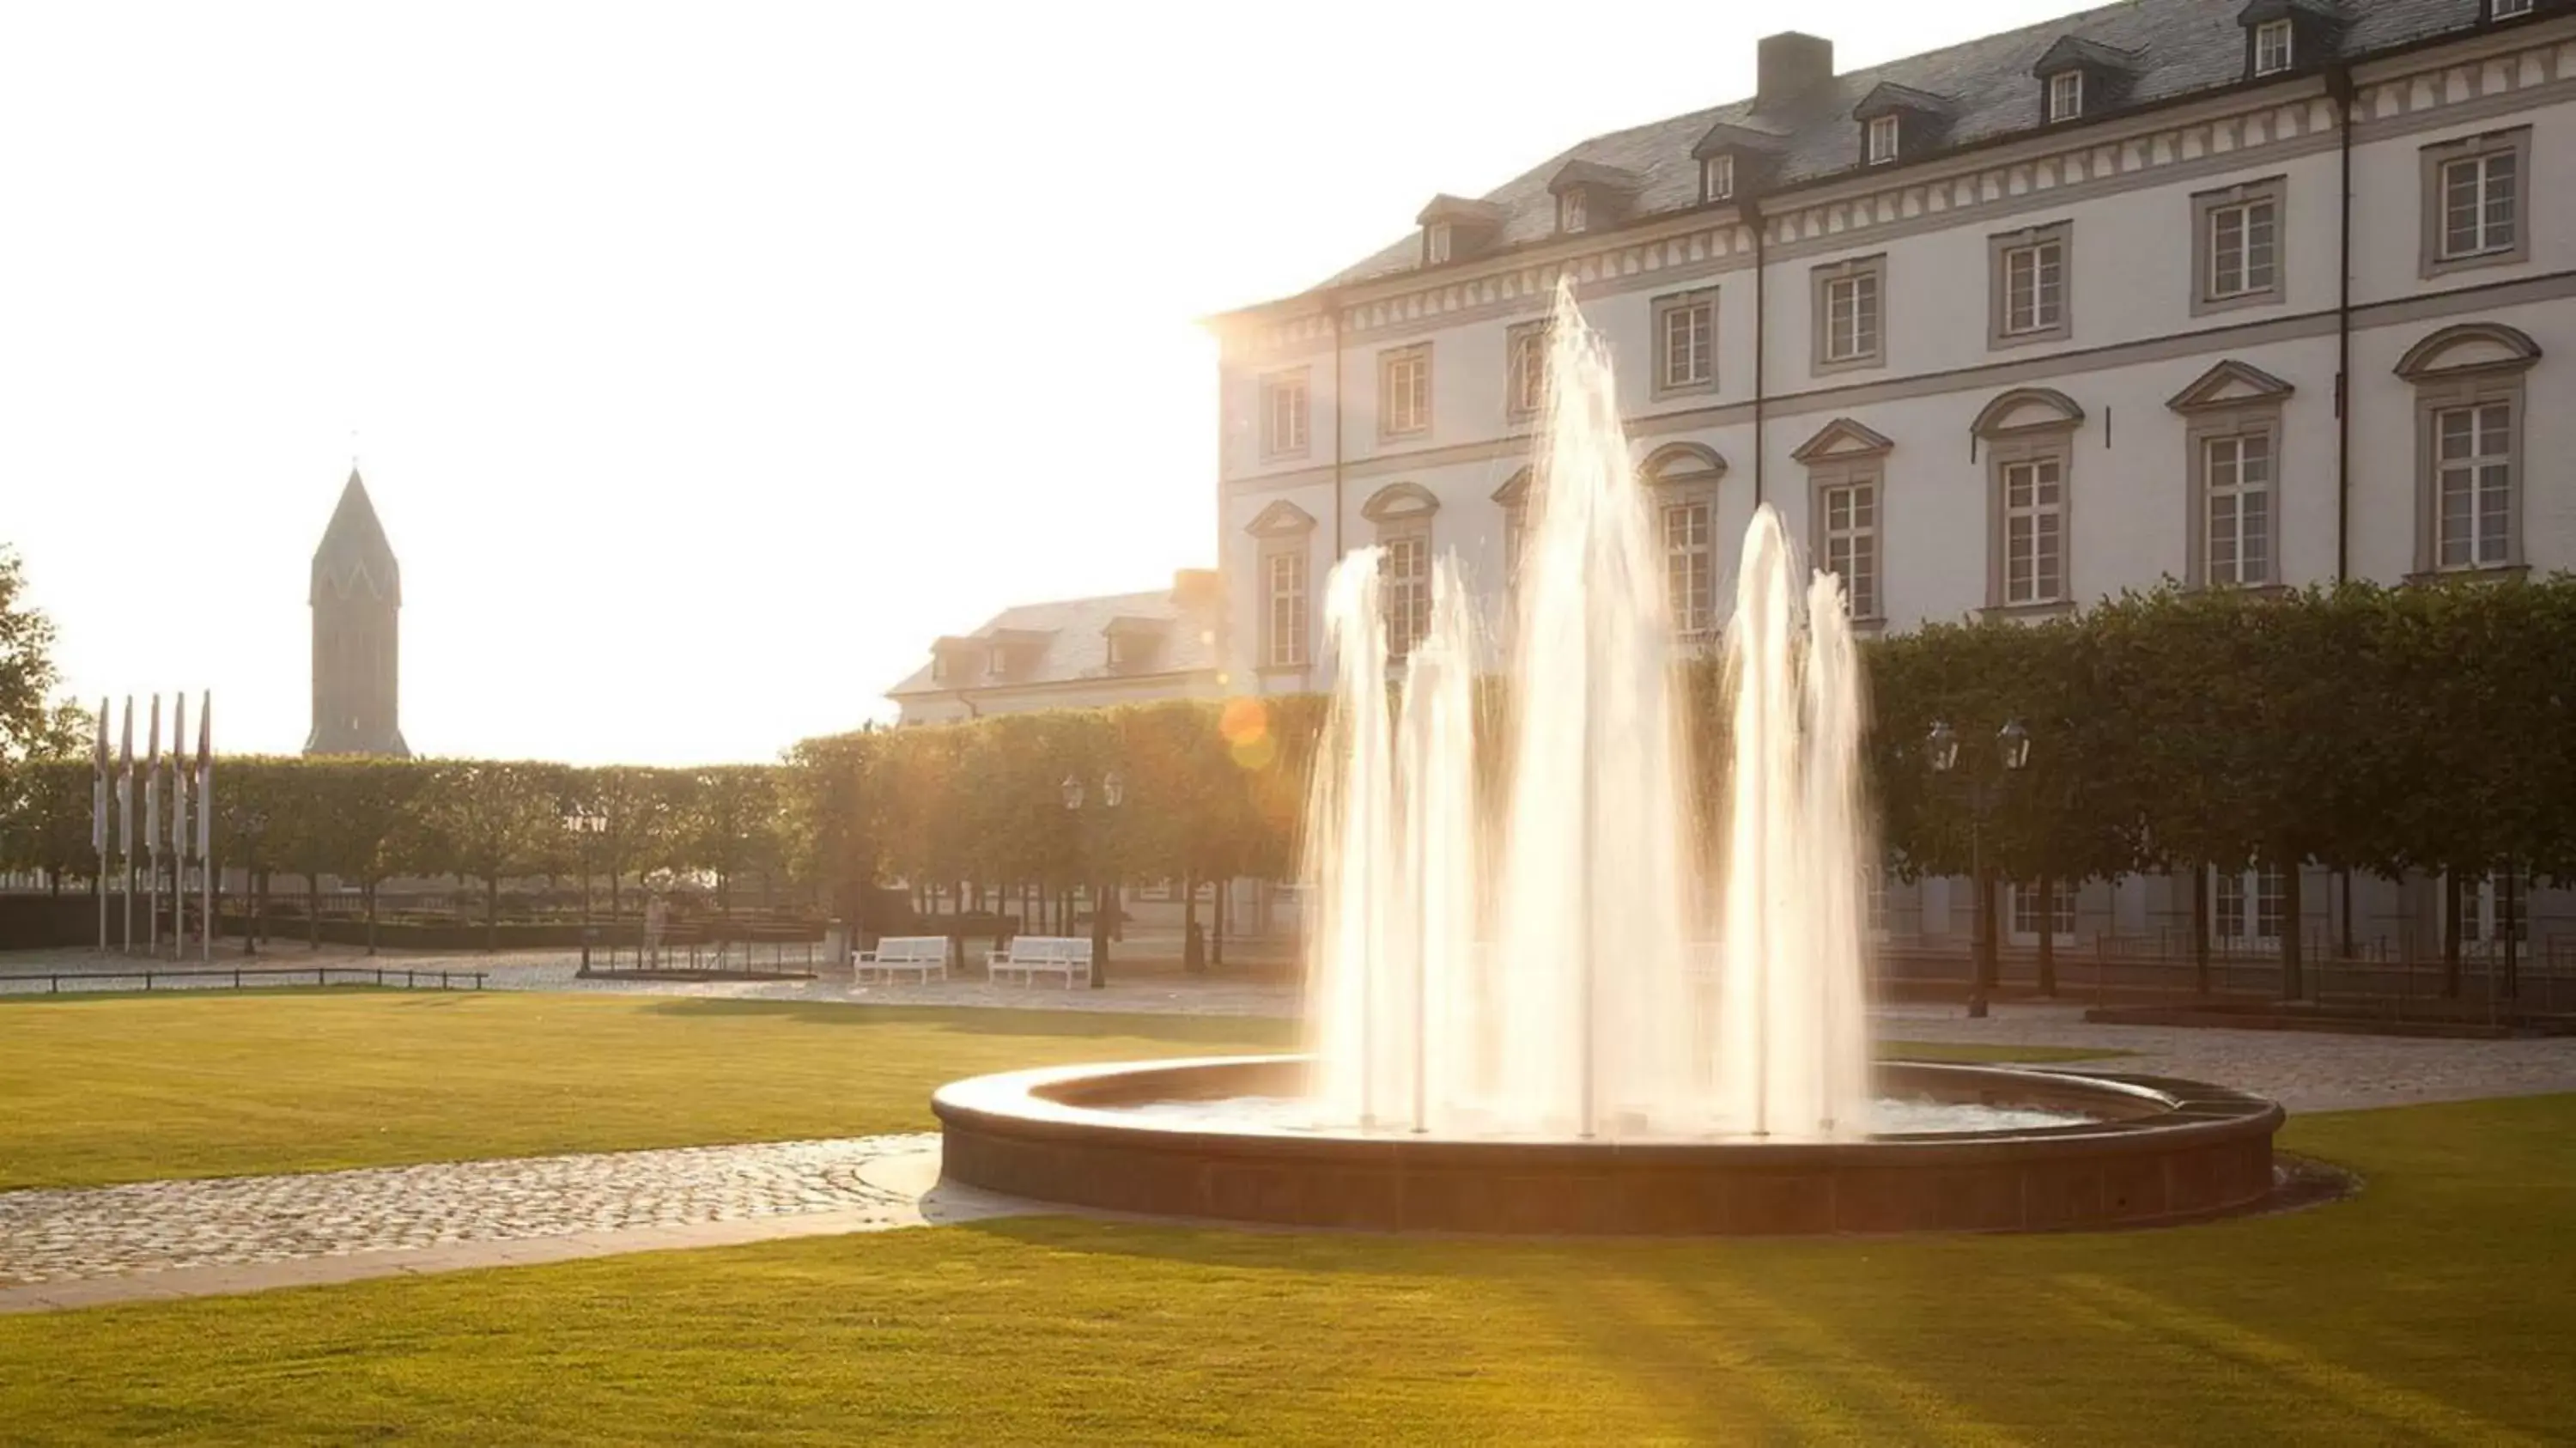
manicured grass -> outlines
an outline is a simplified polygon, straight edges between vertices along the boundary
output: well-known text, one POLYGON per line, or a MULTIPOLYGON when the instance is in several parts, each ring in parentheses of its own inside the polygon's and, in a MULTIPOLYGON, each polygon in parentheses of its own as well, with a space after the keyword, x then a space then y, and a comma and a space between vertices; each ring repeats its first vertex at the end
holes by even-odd
POLYGON ((0 1188, 326 1169, 451 1159, 929 1130, 929 1090, 962 1075, 1057 1062, 1279 1049, 1291 1038, 1283 1021, 1008 1010, 922 1010, 667 997, 513 993, 340 992, 132 996, 0 1003, 0 1188))
MULTIPOLYGON (((930 1130, 929 1093, 940 1083, 968 1075, 1043 1064, 1286 1049, 1294 1027, 1278 1020, 1033 1010, 921 1009, 610 995, 350 991, 0 998, 0 1189, 396 1164, 435 1160, 930 1130)), ((1890 1051, 1948 1059, 2063 1059, 2087 1053, 1890 1046, 1890 1051)))
POLYGON ((2289 1145, 2357 1167, 2370 1182, 2359 1199, 2294 1214, 2143 1233, 1860 1241, 1545 1244, 1182 1230, 1043 1219, 0 1319, 0 1422, 36 1441, 493 1442, 1200 1442, 2365 1444, 2565 1442, 2576 1289, 2565 1233, 2576 1207, 2576 1096, 2318 1117, 2292 1123, 2289 1145))

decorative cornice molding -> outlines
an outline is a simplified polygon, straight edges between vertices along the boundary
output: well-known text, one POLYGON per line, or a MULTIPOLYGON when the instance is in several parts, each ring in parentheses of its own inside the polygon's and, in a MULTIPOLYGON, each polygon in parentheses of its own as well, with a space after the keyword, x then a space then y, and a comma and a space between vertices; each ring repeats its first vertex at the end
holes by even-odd
POLYGON ((1371 522, 1429 517, 1440 509, 1440 499, 1428 489, 1417 483, 1407 481, 1390 484, 1378 490, 1361 507, 1361 516, 1371 522))
POLYGON ((2061 391, 2044 387, 2018 387, 1999 394, 1980 410, 1971 424, 1971 431, 1979 437, 1993 439, 2072 429, 2081 425, 2086 415, 2082 407, 2061 391))
MULTIPOLYGON (((2186 106, 2028 136, 2024 144, 1816 183, 1767 199, 1766 240, 1776 259, 1875 244, 1908 232, 1965 224, 2105 192, 2137 189, 2335 147, 2339 121, 2320 77, 2308 74, 2291 83, 2299 93, 2213 96, 2204 109, 2186 106), (1945 159, 1969 164, 1941 175, 1945 159)), ((1313 308, 1263 324, 1261 307, 1230 315, 1247 325, 1224 330, 1226 351, 1240 356, 1330 346, 1337 327, 1344 338, 1457 324, 1486 309, 1540 311, 1560 277, 1573 276, 1579 294, 1669 283, 1675 274, 1703 275, 1750 262, 1753 240, 1736 207, 1719 205, 1659 216, 1558 249, 1534 248, 1502 270, 1435 279, 1401 274, 1343 289, 1384 291, 1337 307, 1334 293, 1317 291, 1270 306, 1313 308)), ((2447 59, 2427 65, 2420 56, 2391 58, 2409 69, 2363 77, 2354 102, 2361 143, 2576 97, 2576 40, 2466 33, 2447 59)))
POLYGON ((1882 456, 1892 451, 1895 445, 1888 437, 1849 417, 1838 417, 1827 424, 1791 453, 1792 459, 1803 464, 1882 456))
POLYGON ((2165 404, 2173 411, 2186 414, 2265 404, 2278 405, 2296 391, 2293 384, 2253 365, 2233 359, 2219 361, 2165 404))
POLYGON ((2462 377, 2517 373, 2528 370, 2540 360, 2543 351, 2528 334, 2512 326, 2491 322, 2469 322, 2442 328, 2412 345, 2394 367, 2395 374, 2411 382, 2430 382, 2462 377))

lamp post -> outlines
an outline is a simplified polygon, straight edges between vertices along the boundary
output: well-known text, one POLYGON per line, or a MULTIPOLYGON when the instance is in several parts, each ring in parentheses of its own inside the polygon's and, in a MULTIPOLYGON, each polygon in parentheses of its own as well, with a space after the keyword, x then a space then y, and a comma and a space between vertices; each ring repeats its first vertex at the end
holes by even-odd
POLYGON ((260 888, 259 846, 268 821, 264 811, 252 810, 245 814, 241 825, 246 844, 245 895, 247 904, 243 955, 256 956, 256 941, 259 933, 264 894, 260 888))
MULTIPOLYGON (((1987 988, 1995 972, 1996 940, 1990 913, 1993 901, 1982 867, 1982 834, 1989 813, 1998 800, 2003 781, 1990 782, 1973 770, 1964 777, 1971 813, 1971 875, 1977 898, 1972 919, 1972 965, 1968 1012, 1971 1019, 1988 1016, 1987 988)), ((2004 779, 2014 778, 2027 766, 2031 745, 2031 734, 2018 719, 2008 721, 1997 734, 1997 752, 2004 779)), ((1961 740, 1946 721, 1936 721, 1925 741, 1930 768, 1938 776, 1957 774, 1961 740)))
POLYGON ((1083 777, 1070 773, 1062 783, 1062 797, 1066 810, 1076 817, 1080 838, 1082 872, 1090 877, 1093 896, 1092 955, 1089 983, 1091 989, 1104 989, 1109 940, 1109 918, 1114 890, 1103 885, 1097 866, 1101 853, 1099 838, 1110 812, 1122 807, 1124 795, 1124 778, 1115 768, 1102 775, 1097 803, 1093 802, 1083 777))
POLYGON ((579 854, 582 873, 582 887, 580 974, 587 977, 591 968, 591 948, 594 932, 592 913, 593 854, 595 843, 608 824, 605 814, 578 803, 566 805, 562 817, 563 826, 574 836, 579 854))

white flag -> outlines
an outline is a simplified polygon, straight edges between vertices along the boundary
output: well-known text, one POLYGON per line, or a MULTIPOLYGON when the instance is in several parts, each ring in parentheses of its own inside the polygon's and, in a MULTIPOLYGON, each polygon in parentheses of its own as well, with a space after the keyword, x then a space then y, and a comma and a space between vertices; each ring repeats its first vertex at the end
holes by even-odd
POLYGON ((169 841, 175 862, 184 864, 188 854, 189 830, 189 772, 185 766, 186 716, 184 692, 175 696, 171 756, 171 822, 169 841))

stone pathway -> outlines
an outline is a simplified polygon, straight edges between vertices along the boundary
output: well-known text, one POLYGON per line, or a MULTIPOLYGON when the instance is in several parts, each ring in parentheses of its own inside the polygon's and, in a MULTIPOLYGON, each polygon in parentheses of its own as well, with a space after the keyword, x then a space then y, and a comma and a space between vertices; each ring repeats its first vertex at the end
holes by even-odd
POLYGON ((937 1137, 928 1134, 461 1162, 295 1175, 138 1183, 114 1187, 0 1192, 0 1311, 40 1309, 132 1297, 252 1290, 268 1286, 833 1232, 881 1230, 984 1213, 990 1205, 951 1193, 943 1203, 928 1200, 937 1175, 937 1137))

